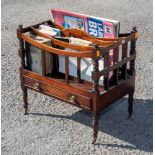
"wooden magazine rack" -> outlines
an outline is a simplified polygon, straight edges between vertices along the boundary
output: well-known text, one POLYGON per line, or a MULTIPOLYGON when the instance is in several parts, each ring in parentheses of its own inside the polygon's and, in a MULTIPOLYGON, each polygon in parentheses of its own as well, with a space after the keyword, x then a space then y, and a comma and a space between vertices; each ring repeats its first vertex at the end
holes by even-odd
MULTIPOLYGON (((27 114, 28 105, 27 98, 27 89, 29 88, 33 90, 56 98, 69 103, 72 105, 77 106, 85 110, 91 111, 93 115, 93 136, 94 138, 92 143, 94 144, 97 138, 98 130, 98 121, 100 112, 107 107, 119 99, 128 94, 129 96, 128 103, 128 107, 129 117, 131 116, 133 109, 133 96, 135 88, 135 67, 136 49, 137 31, 135 27, 133 29, 130 33, 124 34, 120 34, 118 38, 111 39, 107 38, 94 38, 90 36, 86 33, 80 30, 76 29, 65 29, 51 21, 46 21, 29 27, 23 28, 21 24, 17 30, 17 36, 19 40, 20 45, 18 53, 21 59, 20 75, 21 83, 21 87, 23 91, 23 98, 24 102, 25 114, 27 114), (26 65, 25 58, 26 57, 25 42, 27 42, 32 45, 42 50, 42 57, 46 51, 47 52, 51 53, 55 59, 53 59, 53 71, 51 76, 40 75, 30 71, 26 65), (87 40, 94 43, 90 46, 82 46, 72 45, 68 43, 61 41, 49 36, 42 33, 37 30, 40 24, 45 24, 43 23, 47 23, 52 26, 61 30, 61 34, 66 37, 70 37, 70 36, 87 40), (93 64, 92 81, 94 82, 90 82, 81 79, 80 70, 80 62, 81 58, 91 58, 93 64), (52 43, 56 46, 60 46, 66 48, 70 48, 75 51, 70 51, 59 49, 52 47, 39 43, 26 35, 24 34, 30 31, 37 35, 50 39, 52 43), (77 57, 77 77, 69 76, 69 57, 77 57), (62 55, 65 56, 65 74, 59 73, 58 68, 58 55, 62 55), (104 59, 104 69, 99 71, 98 65, 100 59, 104 59), (109 50, 113 50, 113 65, 110 64, 109 55, 109 50), (104 81, 103 85, 99 85, 99 80, 101 76, 104 76, 104 81), (109 72, 113 71, 113 75, 109 80, 109 72), (121 54, 121 60, 118 59, 121 54), (128 49, 129 45, 130 43, 130 49, 128 49)), ((43 65, 46 62, 42 62, 43 65)))

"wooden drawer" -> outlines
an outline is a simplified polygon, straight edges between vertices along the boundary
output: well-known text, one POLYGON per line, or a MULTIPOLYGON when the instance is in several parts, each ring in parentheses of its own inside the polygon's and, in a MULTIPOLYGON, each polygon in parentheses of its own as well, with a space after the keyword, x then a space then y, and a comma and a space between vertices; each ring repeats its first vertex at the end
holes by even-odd
POLYGON ((37 80, 24 76, 24 85, 32 89, 37 91, 54 97, 60 99, 76 106, 77 106, 90 110, 91 108, 91 99, 84 96, 78 95, 80 94, 75 94, 59 88, 52 85, 47 84, 37 80))

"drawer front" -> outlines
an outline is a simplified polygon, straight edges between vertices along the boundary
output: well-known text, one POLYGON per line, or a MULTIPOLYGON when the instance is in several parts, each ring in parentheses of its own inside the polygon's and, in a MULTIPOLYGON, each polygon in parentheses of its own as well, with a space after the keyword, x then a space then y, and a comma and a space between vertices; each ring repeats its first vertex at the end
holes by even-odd
POLYGON ((45 94, 50 95, 57 98, 70 103, 77 106, 88 109, 88 110, 91 109, 91 99, 84 96, 83 96, 69 92, 54 86, 50 85, 47 84, 37 80, 29 78, 24 76, 24 85, 26 85, 28 87, 37 91, 45 94))

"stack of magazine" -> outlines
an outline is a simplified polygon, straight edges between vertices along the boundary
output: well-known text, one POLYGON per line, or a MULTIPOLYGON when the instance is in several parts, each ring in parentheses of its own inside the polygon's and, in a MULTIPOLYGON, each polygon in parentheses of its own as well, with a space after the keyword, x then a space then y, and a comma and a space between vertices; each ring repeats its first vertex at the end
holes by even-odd
MULTIPOLYGON (((75 13, 57 9, 52 9, 50 12, 52 16, 52 20, 65 28, 77 28, 82 30, 86 32, 93 37, 110 38, 118 37, 120 29, 120 22, 118 21, 107 19, 91 16, 80 14, 75 13)), ((38 31, 39 31, 62 41, 64 41, 74 45, 79 45, 88 46, 92 44, 92 42, 84 40, 77 38, 69 37, 65 37, 61 36, 60 30, 52 27, 48 25, 40 25, 38 31)), ((40 51, 34 47, 30 47, 26 49, 29 50, 30 55, 32 62, 30 66, 31 66, 31 70, 40 74, 42 74, 41 61, 41 51, 40 51)), ((84 58, 82 59, 81 60, 81 79, 84 79, 88 81, 92 81, 91 77, 91 73, 93 69, 92 60, 89 58, 84 58)), ((69 57, 69 75, 76 77, 77 77, 77 58, 73 57, 69 57)), ((46 74, 51 73, 52 73, 52 58, 51 54, 47 53, 45 57, 46 70, 46 74)), ((65 57, 59 55, 59 72, 64 73, 65 73, 65 67, 64 65, 65 61, 65 57)), ((42 40, 42 43, 48 44, 48 45, 52 46, 50 40, 44 38, 38 38, 42 40)), ((99 70, 103 70, 104 66, 103 60, 99 60, 99 70)), ((113 52, 111 49, 110 55, 110 59, 111 65, 113 62, 113 52)), ((99 81, 100 84, 103 84, 103 76, 99 81)), ((31 36, 34 39, 38 39, 37 37, 31 36)), ((112 77, 112 71, 111 73, 110 77, 111 75, 112 77)), ((71 49, 66 49, 69 50, 73 50, 71 49)))

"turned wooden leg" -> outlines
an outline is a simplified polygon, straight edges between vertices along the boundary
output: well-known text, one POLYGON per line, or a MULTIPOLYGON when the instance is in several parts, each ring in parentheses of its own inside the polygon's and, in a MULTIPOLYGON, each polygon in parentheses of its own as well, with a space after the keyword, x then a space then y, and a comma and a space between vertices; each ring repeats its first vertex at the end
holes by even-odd
POLYGON ((99 125, 98 118, 99 120, 98 115, 94 115, 93 118, 93 139, 92 144, 96 144, 95 143, 97 139, 98 131, 98 123, 99 125))
POLYGON ((134 92, 130 92, 132 93, 129 93, 128 102, 128 107, 129 119, 131 117, 133 110, 133 96, 134 92))
POLYGON ((28 110, 28 106, 27 95, 27 88, 25 87, 22 88, 23 92, 23 96, 24 106, 24 111, 25 109, 24 115, 26 115, 28 110))

